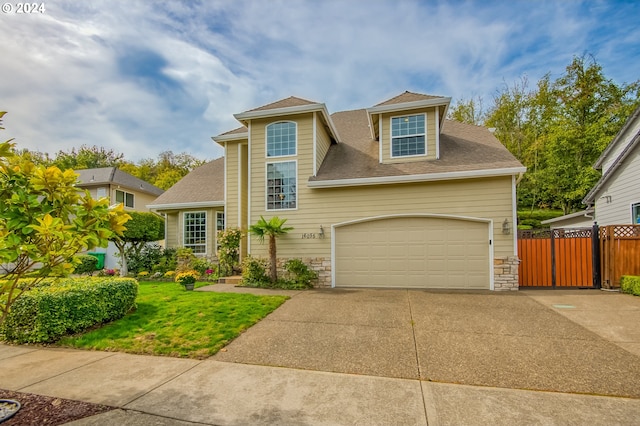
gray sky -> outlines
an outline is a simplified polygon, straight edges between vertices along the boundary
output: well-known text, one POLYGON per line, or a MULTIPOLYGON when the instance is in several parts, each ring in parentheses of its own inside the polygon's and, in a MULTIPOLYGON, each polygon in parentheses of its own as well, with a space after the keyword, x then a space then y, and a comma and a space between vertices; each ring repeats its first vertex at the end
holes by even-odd
POLYGON ((209 137, 240 126, 232 115, 291 95, 326 104, 330 112, 372 106, 406 90, 463 99, 480 96, 489 105, 497 89, 526 75, 532 87, 546 72, 556 79, 576 55, 593 54, 608 76, 621 85, 640 79, 640 1, 408 1, 398 0, 286 1, 107 1, 44 1, 44 13, 16 14, 17 2, 10 2, 14 12, 0 12, 2 39, 0 43, 0 110, 8 110, 1 139, 16 138, 17 147, 54 153, 83 145, 98 145, 124 154, 128 161, 155 158, 163 151, 186 152, 204 160, 219 157, 223 152, 209 137))

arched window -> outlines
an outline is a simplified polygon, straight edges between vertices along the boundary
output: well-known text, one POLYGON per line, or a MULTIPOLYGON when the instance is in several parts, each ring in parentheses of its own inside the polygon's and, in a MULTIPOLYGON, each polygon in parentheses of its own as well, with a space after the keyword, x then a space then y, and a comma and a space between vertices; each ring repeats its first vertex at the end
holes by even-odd
POLYGON ((267 157, 275 157, 296 155, 297 127, 296 122, 276 122, 266 126, 266 147, 267 157))

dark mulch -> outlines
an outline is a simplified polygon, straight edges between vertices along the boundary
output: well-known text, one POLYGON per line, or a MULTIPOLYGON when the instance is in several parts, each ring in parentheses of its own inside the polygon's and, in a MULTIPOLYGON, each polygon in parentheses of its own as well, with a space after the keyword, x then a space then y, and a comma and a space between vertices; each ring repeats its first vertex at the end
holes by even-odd
POLYGON ((112 407, 78 401, 25 393, 4 390, 0 389, 0 399, 10 399, 20 402, 22 407, 14 416, 2 423, 2 426, 34 426, 45 425, 49 426, 62 425, 69 422, 105 412, 115 409, 112 407))

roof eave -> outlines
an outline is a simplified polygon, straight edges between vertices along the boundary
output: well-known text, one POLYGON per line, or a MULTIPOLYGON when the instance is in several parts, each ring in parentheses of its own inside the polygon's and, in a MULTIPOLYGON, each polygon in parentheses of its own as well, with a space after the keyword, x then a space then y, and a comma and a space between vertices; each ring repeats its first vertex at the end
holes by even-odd
POLYGON ((145 207, 153 211, 166 210, 180 210, 192 208, 220 207, 225 207, 225 201, 205 201, 203 202, 191 202, 177 203, 155 204, 149 204, 145 207))
POLYGON ((218 143, 222 143, 230 141, 244 140, 248 139, 248 131, 243 133, 223 134, 211 137, 213 141, 218 143))
POLYGON ((329 188, 353 186, 406 183, 451 180, 477 178, 517 175, 526 171, 526 167, 521 167, 515 167, 496 169, 476 170, 466 171, 435 173, 412 175, 390 176, 362 178, 308 181, 308 187, 313 188, 329 188))
POLYGON ((367 109, 368 114, 375 114, 393 112, 411 109, 415 109, 419 108, 437 106, 443 105, 448 106, 451 101, 451 97, 443 97, 439 98, 430 99, 408 102, 391 104, 376 106, 367 109))
POLYGON ((621 137, 632 124, 640 115, 640 106, 634 112, 628 119, 609 145, 605 149, 596 162, 593 167, 596 169, 600 169, 604 163, 605 159, 621 137))

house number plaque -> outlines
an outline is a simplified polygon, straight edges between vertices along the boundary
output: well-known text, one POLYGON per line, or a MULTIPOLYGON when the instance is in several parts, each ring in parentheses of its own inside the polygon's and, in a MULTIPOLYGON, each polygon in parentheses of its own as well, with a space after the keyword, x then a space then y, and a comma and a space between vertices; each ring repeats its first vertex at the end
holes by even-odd
POLYGON ((314 239, 318 238, 317 234, 315 233, 302 233, 302 239, 314 239))

